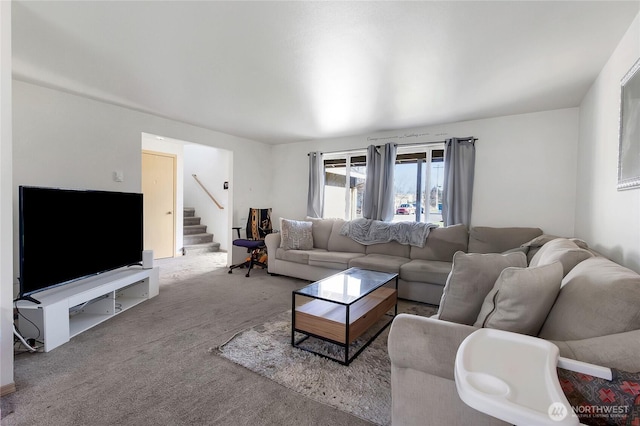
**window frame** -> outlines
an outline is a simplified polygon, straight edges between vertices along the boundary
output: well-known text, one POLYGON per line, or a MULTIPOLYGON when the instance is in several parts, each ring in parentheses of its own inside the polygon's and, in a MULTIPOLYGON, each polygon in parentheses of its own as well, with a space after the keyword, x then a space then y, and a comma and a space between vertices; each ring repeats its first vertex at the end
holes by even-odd
MULTIPOLYGON (((404 145, 398 145, 397 152, 397 156, 403 157, 400 161, 408 162, 412 160, 410 155, 414 154, 416 165, 416 193, 414 194, 416 201, 416 210, 413 217, 413 221, 417 222, 421 221, 421 208, 424 207, 426 222, 430 214, 429 209, 430 207, 428 194, 432 186, 431 177, 433 162, 433 158, 441 158, 444 163, 444 156, 445 142, 434 142, 430 143, 404 145), (423 184, 425 192, 425 205, 423 206, 421 194, 423 191, 423 184), (442 151, 442 155, 438 157, 434 156, 434 151, 442 151), (420 166, 424 161, 425 169, 424 174, 427 176, 422 176, 422 167, 420 166), (423 158, 419 158, 421 154, 425 154, 423 158)), ((396 165, 401 164, 396 159, 396 165)))
MULTIPOLYGON (((344 201, 345 205, 342 218, 345 220, 351 220, 356 218, 352 216, 352 200, 350 183, 351 175, 352 159, 359 157, 364 157, 365 176, 366 174, 366 157, 367 149, 356 149, 347 151, 323 154, 323 165, 326 177, 327 171, 327 161, 344 160, 345 172, 344 201)), ((324 200, 326 203, 326 194, 324 200)))
MULTIPOLYGON (((398 145, 396 155, 401 159, 396 158, 396 165, 409 161, 415 160, 416 164, 416 192, 414 195, 417 201, 415 213, 413 217, 413 221, 420 221, 421 217, 421 206, 428 213, 423 216, 425 216, 425 222, 429 216, 429 210, 430 206, 428 193, 430 193, 432 185, 431 178, 433 159, 439 157, 434 157, 434 151, 442 151, 441 157, 444 162, 444 156, 445 142, 426 142, 424 143, 398 145), (425 204, 423 207, 421 195, 423 184, 425 188, 429 188, 425 193, 425 204), (423 176, 422 165, 426 163, 424 173, 427 176, 423 176), (411 159, 411 155, 415 155, 415 159, 411 159)), ((355 149, 351 150, 323 154, 323 165, 326 177, 328 162, 335 167, 339 164, 344 164, 345 170, 344 203, 343 220, 352 220, 358 217, 352 205, 352 196, 350 184, 352 163, 354 158, 360 157, 364 157, 365 175, 366 173, 366 149, 355 149), (335 160, 344 160, 344 162, 336 163, 335 160)), ((394 193, 395 191, 395 181, 394 183, 394 193)), ((325 204, 327 199, 325 194, 325 204)), ((357 162, 361 162, 359 158, 357 162)))

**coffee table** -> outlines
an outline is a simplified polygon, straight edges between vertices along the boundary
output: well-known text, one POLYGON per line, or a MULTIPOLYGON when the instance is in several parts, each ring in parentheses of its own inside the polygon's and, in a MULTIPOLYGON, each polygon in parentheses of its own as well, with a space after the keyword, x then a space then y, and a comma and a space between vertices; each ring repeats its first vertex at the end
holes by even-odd
POLYGON ((351 268, 344 271, 313 283, 292 293, 292 327, 291 342, 292 346, 314 353, 345 365, 349 365, 384 329, 390 325, 397 313, 398 274, 374 271, 357 268, 351 268), (301 345, 310 336, 342 347, 344 351, 344 358, 338 358, 301 345), (349 352, 351 344, 386 315, 391 318, 350 357, 349 352), (395 280, 395 288, 384 285, 395 280), (296 332, 303 334, 302 338, 296 340, 296 332), (388 313, 393 307, 393 315, 388 313))

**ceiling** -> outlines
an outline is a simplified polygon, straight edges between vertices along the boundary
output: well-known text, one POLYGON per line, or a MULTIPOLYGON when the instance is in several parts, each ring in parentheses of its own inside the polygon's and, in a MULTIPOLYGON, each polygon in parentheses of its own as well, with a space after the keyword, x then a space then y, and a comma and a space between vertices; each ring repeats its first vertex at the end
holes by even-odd
POLYGON ((127 1, 44 2, 14 1, 12 8, 13 78, 54 88, 230 134, 272 144, 351 135, 578 106, 587 91, 638 12, 639 1, 530 1, 319 2, 127 1))

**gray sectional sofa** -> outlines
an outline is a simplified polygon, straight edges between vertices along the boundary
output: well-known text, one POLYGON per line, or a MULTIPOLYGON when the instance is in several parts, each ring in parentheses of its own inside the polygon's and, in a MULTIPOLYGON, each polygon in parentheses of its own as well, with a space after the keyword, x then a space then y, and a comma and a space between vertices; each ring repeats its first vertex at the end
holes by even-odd
POLYGON ((452 266, 452 258, 457 251, 481 253, 498 253, 513 249, 518 250, 521 245, 543 234, 540 228, 516 227, 504 228, 482 227, 473 227, 469 230, 463 225, 455 225, 443 228, 432 229, 429 233, 423 248, 393 242, 363 245, 339 233, 346 221, 339 219, 305 219, 311 223, 313 246, 309 249, 288 249, 281 247, 281 232, 267 235, 265 241, 269 255, 268 273, 288 276, 315 281, 351 267, 356 267, 387 272, 399 273, 399 298, 434 304, 439 304, 446 281, 452 266))
POLYGON ((556 238, 530 250, 537 251, 527 264, 503 269, 493 287, 495 292, 499 282, 511 284, 518 291, 509 293, 502 287, 495 293, 473 295, 469 292, 456 295, 467 302, 464 312, 457 313, 461 319, 473 309, 479 313, 477 319, 469 318, 465 321, 454 321, 450 311, 447 320, 442 320, 447 307, 457 307, 446 301, 456 273, 466 278, 457 284, 464 291, 478 280, 468 278, 482 275, 477 271, 457 271, 458 267, 454 266, 438 316, 429 318, 414 315, 400 314, 394 319, 389 334, 388 349, 392 365, 391 379, 392 391, 392 424, 400 425, 502 425, 506 423, 468 407, 458 396, 454 378, 454 365, 458 348, 464 339, 480 327, 487 327, 522 333, 518 328, 531 322, 533 315, 539 315, 537 325, 526 333, 552 342, 560 349, 560 356, 633 373, 640 372, 640 275, 590 250, 578 247, 569 240, 556 238), (555 285, 548 287, 542 286, 539 272, 555 269, 555 285), (491 325, 481 319, 486 303, 493 303, 494 321, 491 325), (533 307, 545 298, 551 302, 545 309, 536 313, 533 307), (531 294, 516 301, 527 290, 531 294))

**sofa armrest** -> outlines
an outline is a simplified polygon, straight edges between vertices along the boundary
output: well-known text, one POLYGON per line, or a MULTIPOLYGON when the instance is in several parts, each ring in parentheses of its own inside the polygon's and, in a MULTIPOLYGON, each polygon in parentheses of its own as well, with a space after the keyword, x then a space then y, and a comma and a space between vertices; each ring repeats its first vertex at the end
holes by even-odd
POLYGON ((626 332, 579 340, 567 341, 552 341, 560 348, 560 356, 598 365, 630 372, 640 372, 640 333, 640 329, 626 332))
POLYGON ((454 380, 454 367, 456 355, 459 346, 465 338, 478 329, 475 327, 409 314, 398 314, 391 325, 388 341, 388 350, 391 362, 395 367, 404 368, 409 368, 450 380, 454 380))
POLYGON ((265 238, 265 244, 267 248, 267 253, 274 257, 275 259, 275 256, 277 249, 280 245, 281 237, 280 233, 276 232, 275 233, 271 233, 266 235, 265 238))

